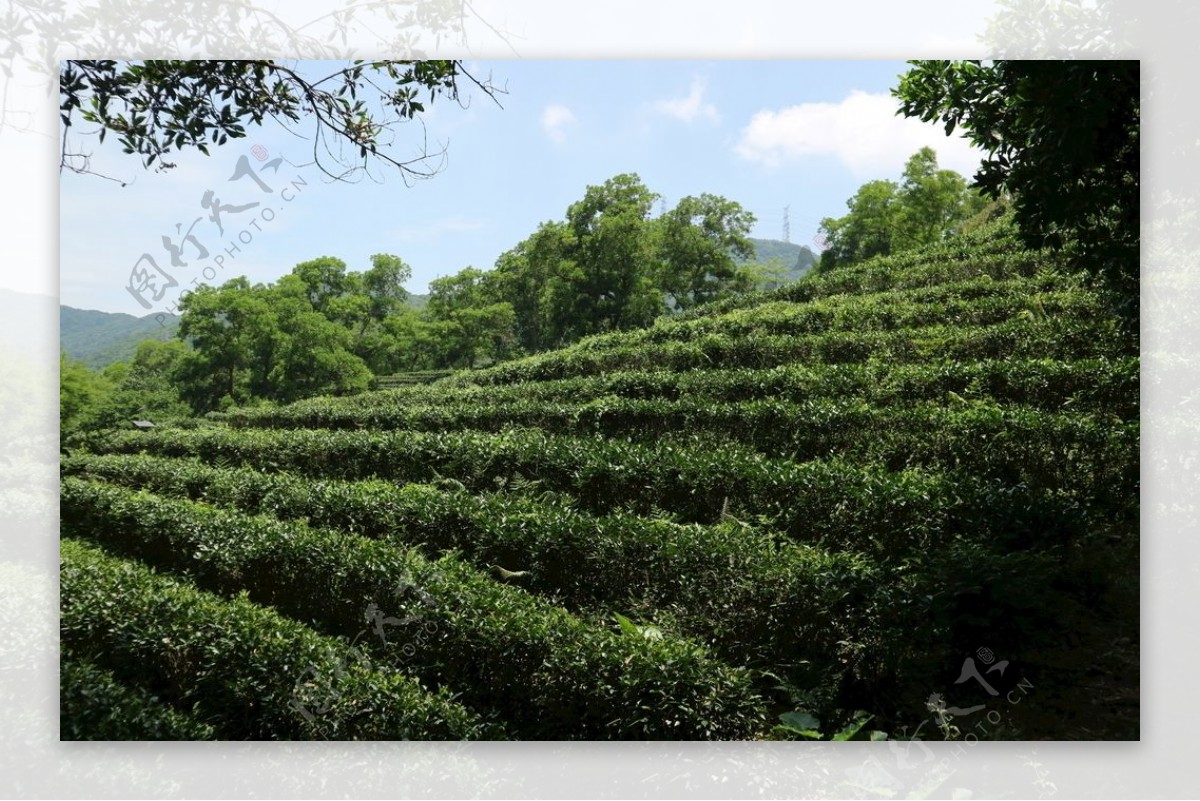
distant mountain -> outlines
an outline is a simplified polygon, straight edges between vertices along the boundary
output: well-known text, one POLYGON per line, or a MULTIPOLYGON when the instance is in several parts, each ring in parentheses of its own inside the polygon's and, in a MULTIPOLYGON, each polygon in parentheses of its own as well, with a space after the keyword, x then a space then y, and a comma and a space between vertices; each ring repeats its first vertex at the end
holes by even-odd
MULTIPOLYGON (((61 348, 71 357, 82 361, 93 369, 99 370, 117 361, 128 361, 133 357, 140 342, 147 339, 167 340, 175 337, 179 326, 179 316, 165 314, 161 322, 156 314, 139 317, 123 313, 112 313, 94 310, 85 310, 63 305, 59 309, 59 325, 61 348)), ((413 294, 409 296, 408 305, 420 309, 426 305, 429 296, 413 294)), ((14 309, 28 308, 28 299, 32 297, 12 293, 14 297, 11 304, 14 309)), ((20 327, 14 326, 13 339, 20 339, 20 327)), ((0 307, 4 306, 4 298, 0 296, 0 307)), ((52 304, 54 299, 45 298, 52 304)))
POLYGON ((148 339, 168 340, 174 337, 179 325, 179 317, 165 314, 160 321, 155 314, 138 317, 128 314, 79 309, 65 305, 60 307, 59 323, 61 347, 69 356, 82 361, 93 369, 100 369, 112 363, 131 359, 141 341, 148 339))
POLYGON ((819 258, 809 247, 779 240, 750 238, 755 250, 755 261, 760 264, 765 264, 776 259, 786 266, 787 271, 782 277, 785 282, 796 280, 808 272, 819 258))

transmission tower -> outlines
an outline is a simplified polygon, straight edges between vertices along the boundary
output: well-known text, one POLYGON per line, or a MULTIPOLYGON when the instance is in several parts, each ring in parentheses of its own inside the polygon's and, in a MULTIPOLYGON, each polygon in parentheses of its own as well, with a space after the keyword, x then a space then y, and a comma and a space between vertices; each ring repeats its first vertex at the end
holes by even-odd
POLYGON ((790 243, 790 231, 789 212, 790 206, 785 206, 783 214, 782 237, 784 242, 790 243))

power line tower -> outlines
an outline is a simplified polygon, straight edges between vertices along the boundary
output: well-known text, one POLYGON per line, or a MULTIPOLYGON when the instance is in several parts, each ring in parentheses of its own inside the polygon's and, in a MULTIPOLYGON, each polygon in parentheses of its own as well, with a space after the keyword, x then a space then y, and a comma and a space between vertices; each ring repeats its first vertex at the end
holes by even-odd
POLYGON ((789 212, 790 206, 785 206, 783 214, 782 237, 784 242, 790 243, 790 231, 789 212))

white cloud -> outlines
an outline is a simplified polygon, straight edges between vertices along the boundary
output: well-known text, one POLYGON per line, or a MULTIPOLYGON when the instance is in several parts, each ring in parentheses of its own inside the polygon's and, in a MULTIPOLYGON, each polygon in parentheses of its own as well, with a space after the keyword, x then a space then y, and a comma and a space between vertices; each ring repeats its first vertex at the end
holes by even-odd
POLYGON ((699 116, 715 121, 719 120, 719 114, 713 104, 704 102, 705 84, 702 79, 694 79, 687 97, 660 101, 654 104, 654 108, 658 111, 685 122, 691 122, 699 116))
POLYGON ((806 156, 835 156, 859 176, 877 176, 882 173, 898 173, 909 156, 926 145, 937 151, 939 166, 958 171, 970 179, 978 166, 982 154, 959 135, 946 137, 943 126, 897 115, 897 100, 887 94, 872 94, 856 90, 839 103, 806 103, 774 111, 766 110, 756 113, 742 131, 734 150, 742 157, 772 167, 806 156))
POLYGON ((558 143, 565 141, 566 133, 566 127, 576 122, 575 116, 569 108, 563 105, 552 105, 545 108, 541 117, 541 123, 548 136, 554 141, 558 143))

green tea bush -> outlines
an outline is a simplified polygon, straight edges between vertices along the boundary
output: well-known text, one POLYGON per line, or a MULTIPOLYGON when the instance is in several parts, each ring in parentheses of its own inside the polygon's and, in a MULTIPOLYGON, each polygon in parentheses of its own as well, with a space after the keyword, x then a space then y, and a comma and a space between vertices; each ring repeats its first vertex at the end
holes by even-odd
POLYGON ((706 304, 676 315, 676 320, 724 314, 730 311, 779 300, 803 302, 839 294, 862 294, 887 291, 900 293, 908 290, 932 287, 984 277, 999 280, 1045 272, 1052 273, 1063 266, 1063 258, 1051 250, 1031 251, 1023 247, 1011 227, 998 223, 930 246, 872 260, 824 274, 810 273, 801 280, 772 291, 748 294, 706 304))
POLYGON ((510 384, 597 375, 614 371, 665 370, 674 371, 772 367, 801 363, 808 365, 873 362, 916 363, 935 361, 969 361, 1004 358, 1051 358, 1062 360, 1123 357, 1121 342, 1108 318, 1054 317, 1039 321, 1019 316, 990 326, 963 326, 945 323, 893 330, 855 331, 836 330, 817 334, 778 334, 760 330, 740 337, 718 331, 696 336, 689 340, 672 340, 660 343, 617 344, 607 347, 573 347, 452 377, 449 386, 467 384, 510 384))
POLYGON ((209 463, 295 471, 332 478, 374 478, 424 483, 450 480, 479 493, 515 478, 539 482, 540 491, 565 492, 585 509, 603 513, 618 506, 643 514, 662 509, 687 522, 717 522, 727 504, 738 519, 759 518, 799 541, 884 555, 926 547, 959 535, 991 539, 1008 547, 1026 548, 1045 541, 1069 541, 1087 526, 1076 502, 1021 485, 1007 485, 968 475, 938 475, 919 470, 894 471, 832 459, 799 463, 769 457, 731 443, 681 443, 667 439, 648 445, 598 437, 568 437, 515 429, 495 434, 279 430, 213 431, 112 432, 92 438, 93 448, 99 452, 198 457, 209 463))
POLYGON ((63 651, 60 669, 60 740, 216 740, 214 728, 186 712, 171 708, 147 691, 121 683, 111 672, 63 651))
POLYGON ((436 686, 451 686, 470 707, 492 711, 519 737, 560 739, 736 739, 753 735, 764 716, 746 673, 706 657, 704 649, 679 638, 630 637, 586 623, 524 591, 496 582, 453 557, 430 562, 415 551, 346 533, 311 528, 68 478, 62 483, 62 530, 75 536, 90 532, 110 545, 172 570, 185 571, 204 586, 226 593, 247 590, 251 598, 334 635, 350 637, 367 628, 363 616, 373 617, 377 636, 365 636, 366 648, 436 686), (380 621, 390 621, 395 631, 385 632, 380 621))
POLYGON ((79 540, 62 540, 60 639, 72 655, 107 669, 124 681, 141 688, 177 708, 192 709, 224 739, 438 739, 497 738, 504 732, 450 699, 449 692, 429 693, 414 680, 398 672, 364 662, 345 642, 317 635, 308 628, 240 597, 223 600, 135 562, 117 558, 79 540))
MULTIPOLYGON (((409 542, 417 539, 431 552, 462 546, 465 557, 479 564, 496 559, 528 571, 527 588, 575 606, 620 611, 703 641, 724 658, 811 687, 837 687, 849 682, 877 693, 900 682, 907 667, 920 664, 925 669, 945 657, 946 643, 971 635, 1011 647, 1026 645, 1057 631, 1050 610, 1061 606, 1047 579, 1056 563, 1052 556, 976 544, 971 554, 986 552, 990 558, 959 559, 967 543, 958 540, 893 556, 888 564, 796 545, 732 521, 714 526, 684 526, 622 514, 593 519, 566 508, 504 496, 480 498, 420 486, 394 487, 382 481, 348 484, 234 470, 219 471, 193 464, 174 465, 193 491, 211 503, 258 503, 330 525, 347 524, 369 535, 409 542), (1019 627, 1020 639, 987 620, 987 626, 959 608, 981 593, 995 600, 1006 625, 1019 627), (1008 592, 1017 583, 1041 588, 1036 592, 1008 592)), ((133 532, 126 549, 144 554, 161 551, 150 538, 167 530, 157 505, 146 499, 124 516, 85 517, 112 498, 132 497, 68 479, 63 488, 72 497, 85 490, 87 508, 63 507, 66 524, 133 532)), ((337 602, 312 576, 350 573, 327 562, 300 575, 276 561, 238 561, 236 574, 281 575, 305 587, 305 599, 286 608, 334 607, 337 602)), ((138 472, 152 488, 178 486, 178 478, 143 459, 140 471, 104 470, 106 460, 91 463, 96 473, 116 473, 135 484, 138 472)), ((493 668, 506 660, 463 647, 455 678, 485 656, 493 668)), ((493 708, 486 691, 474 686, 462 697, 477 708, 493 708)), ((563 685, 561 659, 547 658, 537 648, 532 652, 561 674, 544 680, 552 689, 563 685)), ((362 599, 359 606, 379 601, 344 579, 340 594, 362 599)), ((528 737, 521 709, 504 712, 514 733, 528 737)), ((502 616, 525 629, 540 628, 508 604, 502 616)), ((169 547, 182 555, 199 548, 191 534, 169 547)), ((424 620, 442 593, 429 588, 424 620)), ((410 666, 435 682, 439 678, 417 660, 410 666)), ((422 641, 429 653, 443 653, 444 645, 422 641)), ((488 687, 496 677, 491 671, 478 682, 488 687)), ((238 522, 239 532, 265 523, 238 522)), ((509 700, 523 699, 522 691, 507 690, 509 700)), ((506 639, 498 647, 505 653, 516 647, 506 639)), ((341 625, 352 628, 352 608, 341 625)), ((596 691, 574 689, 586 700, 596 691)), ((563 714, 579 712, 556 703, 563 714)), ((522 701, 539 709, 545 701, 522 701)), ((312 546, 330 553, 334 545, 312 546)))
POLYGON ((376 428, 392 425, 424 407, 499 406, 544 403, 578 406, 602 399, 653 400, 681 400, 727 402, 767 399, 793 402, 854 397, 876 407, 908 406, 930 401, 949 402, 956 395, 965 400, 1015 404, 1051 411, 1108 412, 1126 420, 1137 417, 1139 398, 1139 360, 1135 358, 1064 361, 1041 358, 905 364, 864 363, 803 365, 794 364, 762 369, 736 368, 681 372, 629 371, 525 384, 436 386, 341 397, 313 398, 277 408, 232 410, 222 418, 235 427, 325 428, 376 428))
POLYGON ((668 318, 647 329, 629 332, 620 339, 626 345, 688 340, 711 333, 742 335, 758 332, 794 335, 850 331, 891 330, 949 323, 965 326, 983 326, 1030 315, 1092 317, 1103 315, 1103 306, 1094 294, 1074 289, 1055 289, 1052 282, 1049 291, 1038 291, 1046 282, 997 282, 988 280, 900 295, 887 292, 864 296, 835 296, 808 303, 798 303, 782 300, 737 310, 721 315, 682 320, 668 318))
MULTIPOLYGON (((1063 254, 1024 250, 1003 220, 926 248, 804 278, 777 290, 723 300, 664 318, 648 328, 591 336, 563 349, 483 369, 380 379, 385 391, 217 412, 189 427, 89 433, 66 442, 62 489, 64 530, 239 599, 223 602, 180 583, 63 616, 75 687, 97 687, 67 714, 79 736, 118 731, 226 736, 437 736, 573 738, 737 738, 769 735, 770 721, 801 703, 825 722, 852 721, 860 708, 893 723, 924 714, 932 677, 956 675, 964 657, 984 643, 1011 660, 1053 651, 1074 631, 1096 631, 1137 578, 1112 579, 1135 550, 1139 505, 1139 358, 1118 325, 1110 297, 1072 270, 1063 254), (301 676, 271 645, 276 627, 333 655, 301 676), (322 714, 282 721, 283 691, 266 676, 272 670, 322 714), (381 691, 405 698, 391 722, 374 720, 370 709, 381 691), (183 631, 200 640, 197 673, 176 652, 183 631), (242 629, 252 600, 273 606, 275 617, 242 629), (349 657, 359 666, 350 691, 330 693, 349 657), (160 604, 171 611, 168 623, 146 619, 160 604), (399 680, 409 672, 437 694, 399 680)), ((140 576, 81 590, 81 604, 97 606, 140 576)), ((64 581, 65 600, 84 582, 64 581)))
POLYGON ((685 525, 618 512, 595 518, 566 505, 505 493, 478 496, 421 485, 398 486, 387 481, 342 482, 244 469, 216 469, 192 461, 139 457, 70 457, 63 463, 69 475, 81 475, 254 512, 271 511, 274 515, 420 546, 430 555, 452 549, 477 566, 496 564, 521 565, 529 574, 521 586, 577 609, 626 608, 626 602, 649 613, 670 609, 680 628, 738 661, 772 665, 804 657, 818 664, 855 623, 855 601, 876 578, 875 568, 862 556, 804 546, 740 522, 729 521, 711 526, 685 525), (742 599, 733 603, 733 587, 742 599))
MULTIPOLYGON (((882 466, 890 470, 919 467, 1005 482, 1129 512, 1138 488, 1138 422, 1071 412, 1050 413, 1016 406, 1003 407, 960 399, 949 406, 931 404, 881 409, 850 399, 805 401, 797 403, 769 400, 722 403, 699 400, 632 400, 605 397, 586 404, 542 403, 408 407, 393 409, 387 422, 397 428, 431 433, 372 432, 368 441, 344 450, 357 432, 339 431, 310 435, 305 431, 266 431, 248 435, 210 432, 202 441, 223 441, 222 451, 262 441, 264 452, 276 444, 298 456, 311 451, 298 443, 315 436, 345 456, 344 475, 353 475, 367 452, 389 453, 395 469, 377 474, 424 482, 433 476, 415 455, 411 460, 396 459, 404 450, 420 452, 424 443, 462 441, 465 435, 448 433, 468 429, 492 432, 514 427, 573 435, 594 435, 595 446, 619 439, 653 443, 678 431, 797 462, 837 457, 856 464, 882 466)), ((321 467, 284 453, 280 466, 309 472, 321 467)), ((440 472, 447 460, 426 451, 423 455, 440 472)), ((156 432, 140 440, 153 448, 167 432, 156 432)), ((531 456, 530 463, 516 469, 545 474, 531 456)), ((624 501, 627 493, 617 490, 609 500, 624 501)), ((256 463, 251 456, 240 463, 256 463)))

